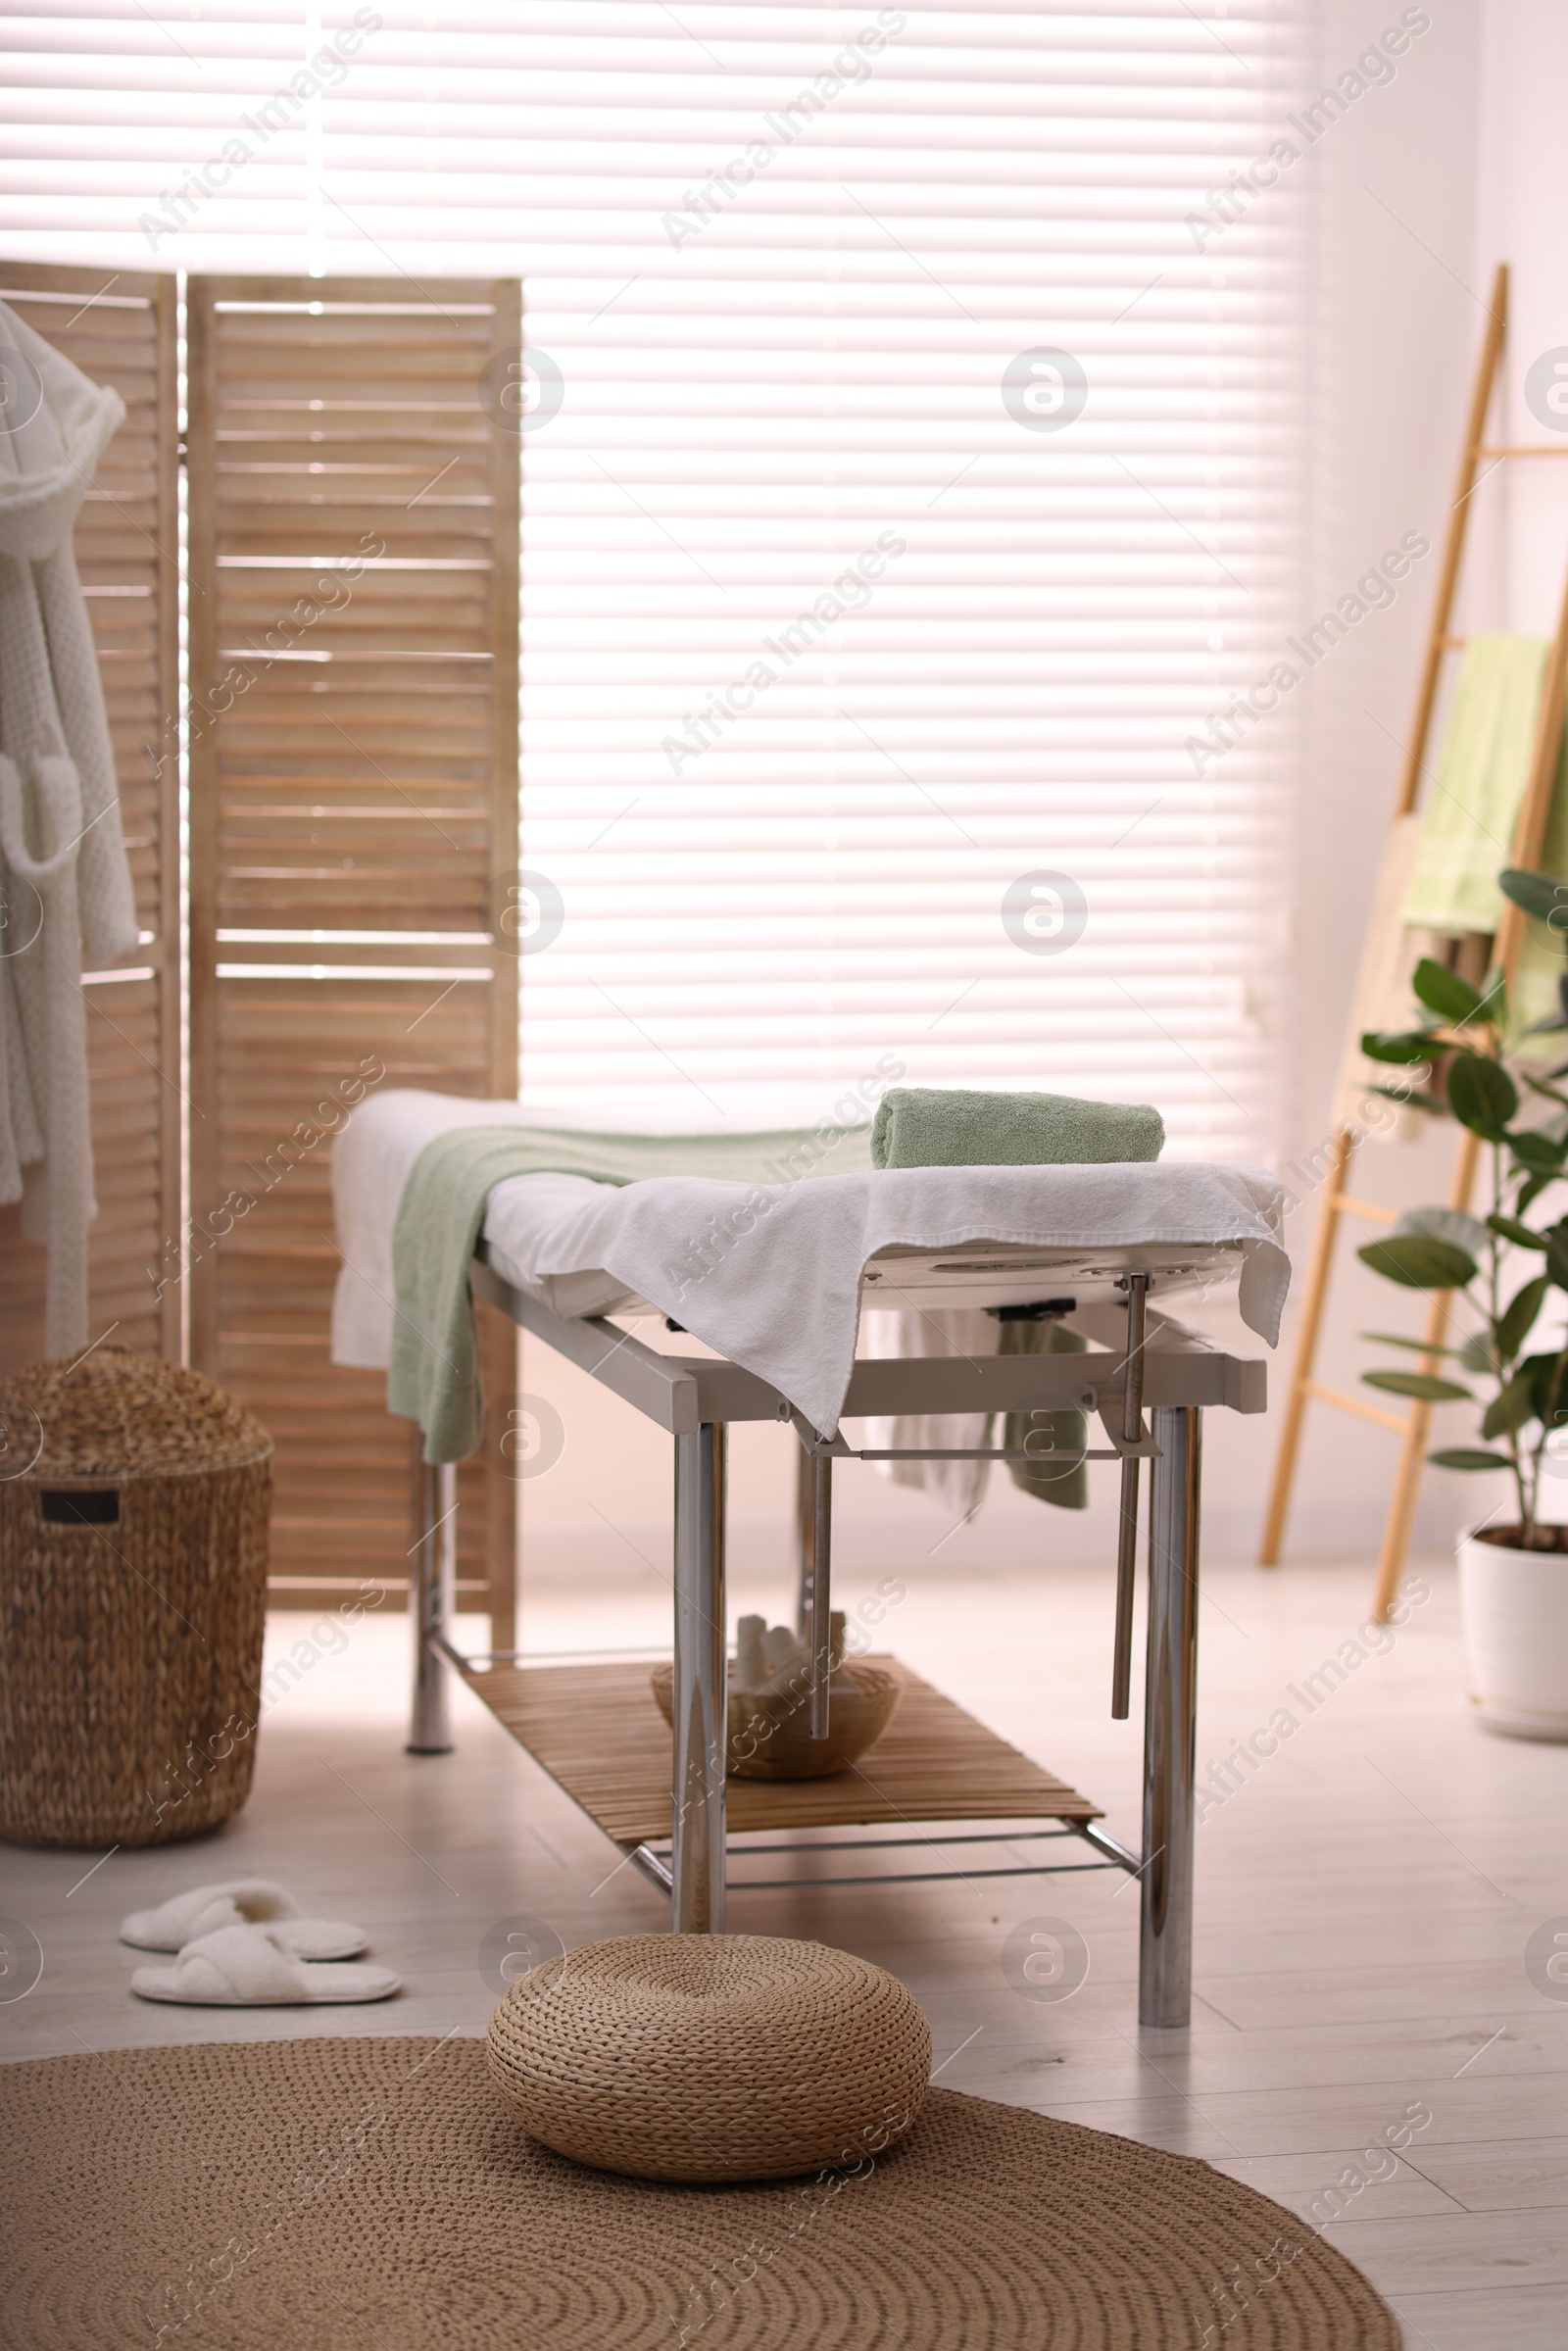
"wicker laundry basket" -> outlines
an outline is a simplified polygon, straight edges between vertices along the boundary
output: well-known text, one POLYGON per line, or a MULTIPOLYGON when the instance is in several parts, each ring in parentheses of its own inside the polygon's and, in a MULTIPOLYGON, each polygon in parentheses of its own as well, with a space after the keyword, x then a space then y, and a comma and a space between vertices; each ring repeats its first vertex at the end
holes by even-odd
POLYGON ((0 1383, 0 1836, 22 1844, 58 1846, 143 1845, 186 1837, 221 1823, 246 1800, 254 1767, 268 1561, 271 1442, 263 1427, 199 1372, 103 1345, 84 1357, 43 1360, 0 1383))

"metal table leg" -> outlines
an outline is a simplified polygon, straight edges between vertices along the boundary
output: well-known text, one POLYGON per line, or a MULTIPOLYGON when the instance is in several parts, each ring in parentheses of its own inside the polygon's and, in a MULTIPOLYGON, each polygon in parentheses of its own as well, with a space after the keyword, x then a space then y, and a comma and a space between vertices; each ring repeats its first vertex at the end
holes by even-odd
POLYGON ((723 1933, 725 1910, 725 1771, 727 1740, 725 1568, 725 1426, 708 1421, 695 1434, 675 1436, 673 1721, 672 1785, 672 1932, 723 1933))
POLYGON ((809 1735, 812 1739, 827 1738, 830 1725, 832 1479, 832 1459, 813 1456, 801 1447, 797 1452, 796 1530, 798 1552, 797 1632, 810 1659, 809 1701, 809 1735))
POLYGON ((456 1565, 457 1475, 456 1464, 432 1465, 421 1462, 417 1468, 417 1532, 412 1553, 414 1572, 409 1594, 415 1652, 413 1701, 408 1749, 417 1754, 450 1752, 448 1668, 435 1643, 450 1640, 456 1565))
POLYGON ((812 1457, 801 1445, 795 1449, 796 1469, 795 1523, 798 1578, 796 1631, 803 1643, 808 1641, 810 1625, 814 1490, 812 1457))
POLYGON ((813 1456, 809 1607, 808 1619, 808 1639, 809 1654, 809 1737, 814 1740, 828 1738, 830 1726, 831 1616, 832 1460, 813 1456))
MULTIPOLYGON (((1140 1462, 1136 1455, 1122 1460, 1116 1606, 1114 1634, 1111 1718, 1126 1719, 1129 1713, 1140 1462)), ((1136 1441, 1141 1437, 1148 1275, 1124 1276, 1128 1312, 1123 1426, 1123 1440, 1136 1441)))
POLYGON ((1201 1414, 1197 1407, 1156 1407, 1152 1414, 1153 1436, 1161 1451, 1152 1463, 1150 1539, 1150 1590, 1146 1691, 1142 1902, 1139 2017, 1142 2027, 1185 2028, 1190 2022, 1195 1806, 1197 1645, 1201 1414))

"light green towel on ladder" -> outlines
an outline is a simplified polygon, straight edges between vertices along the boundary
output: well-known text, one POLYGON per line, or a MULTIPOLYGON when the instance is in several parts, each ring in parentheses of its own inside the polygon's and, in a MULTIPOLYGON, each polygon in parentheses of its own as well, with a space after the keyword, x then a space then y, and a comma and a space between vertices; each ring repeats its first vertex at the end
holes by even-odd
MULTIPOLYGON (((1493 933, 1504 905, 1494 877, 1512 858, 1513 835, 1529 775, 1548 642, 1541 638, 1488 635, 1470 639, 1435 774, 1428 788, 1416 870, 1403 910, 1405 924, 1444 933, 1493 933)), ((1540 923, 1530 922, 1511 992, 1514 1023, 1526 1026, 1558 1012, 1557 977, 1564 967, 1562 948, 1540 923)), ((1568 741, 1566 737, 1559 756, 1540 869, 1568 879, 1568 741)), ((1563 1057, 1560 1037, 1533 1040, 1527 1050, 1532 1059, 1563 1057)))
POLYGON ((1448 934, 1494 932, 1503 903, 1494 877, 1511 859, 1512 838, 1528 777, 1547 645, 1542 638, 1499 635, 1472 636, 1465 654, 1435 772, 1428 787, 1416 869, 1402 914, 1406 926, 1448 934))
MULTIPOLYGON (((1561 1012, 1557 981, 1564 968, 1564 941, 1533 918, 1527 922, 1511 994, 1511 1015, 1515 1026, 1526 1027, 1561 1012)), ((1539 869, 1568 881, 1568 737, 1566 733, 1559 759, 1539 869)), ((1568 1057, 1568 1042, 1560 1033, 1533 1038, 1520 1050, 1533 1064, 1558 1063, 1568 1057)))

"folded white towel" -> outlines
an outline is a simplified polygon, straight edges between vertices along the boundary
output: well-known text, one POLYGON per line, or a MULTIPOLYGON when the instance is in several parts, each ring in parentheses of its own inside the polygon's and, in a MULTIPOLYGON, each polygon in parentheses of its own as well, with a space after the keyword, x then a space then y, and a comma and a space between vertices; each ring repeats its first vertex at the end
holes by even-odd
POLYGON ((277 1939, 277 1929, 265 1924, 224 1927, 184 1946, 172 1967, 141 1967, 132 1973, 130 1989, 142 1998, 184 2004, 243 2006, 352 2003, 380 2000, 401 1989, 401 1979, 388 1969, 367 1964, 315 1965, 301 1961, 277 1939))
POLYGON ((362 1929, 348 1923, 305 1918, 293 1896, 273 1881, 246 1880, 193 1887, 155 1908, 128 1914, 120 1927, 121 1939, 139 1948, 176 1952, 195 1940, 225 1928, 265 1923, 270 1926, 279 1944, 302 1960, 341 1960, 354 1958, 366 1949, 368 1939, 362 1929))

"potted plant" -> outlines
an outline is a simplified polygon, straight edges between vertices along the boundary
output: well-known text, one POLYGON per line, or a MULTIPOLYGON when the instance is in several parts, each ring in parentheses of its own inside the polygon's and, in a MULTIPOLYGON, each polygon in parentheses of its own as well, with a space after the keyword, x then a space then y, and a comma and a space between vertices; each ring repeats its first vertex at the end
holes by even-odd
MULTIPOLYGON (((1458 1547, 1461 1609, 1475 1710, 1486 1727, 1514 1736, 1568 1741, 1568 1526, 1543 1522, 1544 1480, 1568 1473, 1568 1217, 1533 1222, 1529 1211, 1568 1168, 1568 1065, 1538 1069, 1527 1041, 1568 1028, 1568 968, 1558 977, 1559 1013, 1523 1029, 1511 1024, 1506 990, 1495 971, 1479 988, 1443 964, 1424 958, 1412 981, 1425 1017, 1405 1033, 1368 1033, 1362 1048, 1374 1059, 1405 1066, 1404 1082, 1379 1090, 1437 1113, 1449 1113, 1480 1139, 1489 1173, 1490 1211, 1481 1217, 1447 1206, 1406 1211, 1388 1236, 1357 1252, 1373 1270, 1404 1288, 1451 1294, 1460 1325, 1441 1347, 1384 1332, 1364 1335, 1422 1356, 1418 1369, 1377 1369, 1362 1375, 1369 1385, 1428 1403, 1468 1400, 1482 1405, 1477 1444, 1433 1451, 1432 1463, 1455 1472, 1506 1471, 1511 1482, 1508 1515, 1469 1529, 1458 1547)), ((1504 893, 1563 944, 1568 921, 1568 887, 1537 873, 1508 868, 1497 877, 1504 893)))

